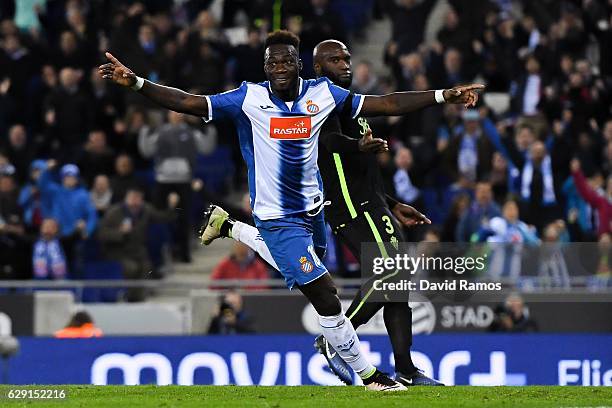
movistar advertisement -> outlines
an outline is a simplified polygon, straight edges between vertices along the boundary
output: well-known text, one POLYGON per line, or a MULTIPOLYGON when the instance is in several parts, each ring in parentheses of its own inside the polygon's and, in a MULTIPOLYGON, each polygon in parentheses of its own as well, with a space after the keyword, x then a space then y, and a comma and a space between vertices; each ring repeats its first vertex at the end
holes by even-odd
MULTIPOLYGON (((186 385, 201 384, 228 385, 340 385, 339 380, 329 370, 323 357, 313 349, 311 336, 258 336, 125 337, 90 339, 21 338, 21 351, 10 363, 8 373, 10 383, 18 384, 130 384, 186 385)), ((470 385, 485 386, 508 385, 576 385, 612 386, 612 335, 431 335, 415 337, 413 356, 415 363, 428 375, 438 378, 448 385, 470 385)), ((393 372, 393 356, 388 340, 382 336, 364 336, 361 345, 368 358, 382 370, 393 372)))

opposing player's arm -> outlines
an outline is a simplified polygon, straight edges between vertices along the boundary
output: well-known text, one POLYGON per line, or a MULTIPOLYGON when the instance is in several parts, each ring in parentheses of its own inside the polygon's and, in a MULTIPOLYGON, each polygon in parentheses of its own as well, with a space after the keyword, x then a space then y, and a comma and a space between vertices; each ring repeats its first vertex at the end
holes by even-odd
POLYGON ((139 79, 136 74, 124 65, 116 58, 111 54, 107 52, 106 56, 110 62, 99 66, 99 73, 103 78, 111 81, 123 86, 138 90, 134 88, 140 86, 139 93, 161 106, 174 111, 199 116, 208 116, 208 105, 206 97, 188 93, 179 89, 156 84, 147 80, 139 79))
POLYGON ((441 102, 457 104, 463 104, 466 108, 474 106, 478 100, 478 91, 484 89, 484 85, 480 84, 471 84, 467 85, 463 85, 441 91, 442 100, 436 97, 436 91, 418 91, 396 92, 381 96, 365 95, 360 114, 364 116, 391 116, 404 114, 441 102))
POLYGON ((360 152, 372 153, 376 153, 388 150, 388 146, 385 140, 378 138, 373 138, 371 130, 369 130, 359 139, 352 138, 342 133, 340 122, 336 115, 331 115, 325 122, 322 127, 319 140, 326 147, 329 152, 336 153, 343 153, 343 154, 360 152))

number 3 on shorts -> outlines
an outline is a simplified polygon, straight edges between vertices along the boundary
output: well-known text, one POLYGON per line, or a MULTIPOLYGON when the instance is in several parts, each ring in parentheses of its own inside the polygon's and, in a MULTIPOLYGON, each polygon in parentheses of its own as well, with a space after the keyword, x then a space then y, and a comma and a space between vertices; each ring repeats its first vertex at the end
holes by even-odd
POLYGON ((383 215, 382 217, 382 221, 384 222, 386 226, 385 231, 389 234, 393 234, 394 230, 394 228, 390 218, 388 215, 383 215))

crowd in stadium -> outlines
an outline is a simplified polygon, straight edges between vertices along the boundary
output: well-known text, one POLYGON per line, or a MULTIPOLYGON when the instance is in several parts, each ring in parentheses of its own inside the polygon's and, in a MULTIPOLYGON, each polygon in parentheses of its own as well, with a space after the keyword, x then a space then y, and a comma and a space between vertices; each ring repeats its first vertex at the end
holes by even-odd
MULTIPOLYGON (((262 82, 263 40, 274 24, 274 1, 203 1, 3 0, 0 11, 0 278, 46 279, 83 278, 82 265, 94 259, 118 262, 125 278, 143 278, 163 263, 159 249, 170 242, 174 261, 191 262, 190 246, 201 209, 209 202, 224 202, 238 218, 249 219, 248 204, 229 200, 229 192, 246 191, 244 169, 234 128, 227 124, 204 125, 200 119, 158 109, 139 95, 106 83, 96 72, 108 49, 142 78, 207 95, 236 87, 243 81, 262 82)), ((359 7, 348 7, 345 0, 282 1, 281 26, 300 35, 304 77, 312 77, 312 47, 323 39, 336 38, 350 44, 364 37, 368 19, 383 18, 392 21, 392 36, 379 54, 389 75, 377 73, 372 62, 353 55, 353 91, 370 95, 393 91, 437 89, 482 80, 490 93, 508 93, 511 99, 506 113, 480 102, 475 110, 454 105, 439 105, 401 117, 371 119, 374 136, 389 139, 391 151, 379 156, 388 193, 424 212, 435 223, 405 231, 411 240, 525 242, 599 241, 608 247, 612 230, 612 36, 611 3, 592 0, 561 1, 447 0, 442 24, 428 37, 428 17, 439 4, 436 0, 362 0, 359 7)), ((328 256, 329 269, 348 277, 358 264, 343 247, 331 244, 328 256)), ((599 270, 610 275, 607 257, 599 270)), ((234 249, 243 258, 250 260, 241 248, 234 249)))

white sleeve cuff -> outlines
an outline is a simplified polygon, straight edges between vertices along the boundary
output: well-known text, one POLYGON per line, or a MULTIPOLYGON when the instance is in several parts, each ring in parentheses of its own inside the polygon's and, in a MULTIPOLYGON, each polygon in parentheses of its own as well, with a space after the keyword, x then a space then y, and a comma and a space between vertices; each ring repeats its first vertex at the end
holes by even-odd
POLYGON ((212 121, 212 105, 210 97, 207 95, 203 96, 206 98, 208 109, 208 116, 206 117, 202 117, 205 123, 212 121))
POLYGON ((359 95, 360 99, 359 103, 354 115, 353 114, 352 119, 355 119, 360 113, 366 96, 364 95, 359 95))
POLYGON ((138 91, 143 87, 144 83, 144 79, 141 77, 138 76, 137 75, 135 84, 131 86, 131 89, 135 91, 138 91))

